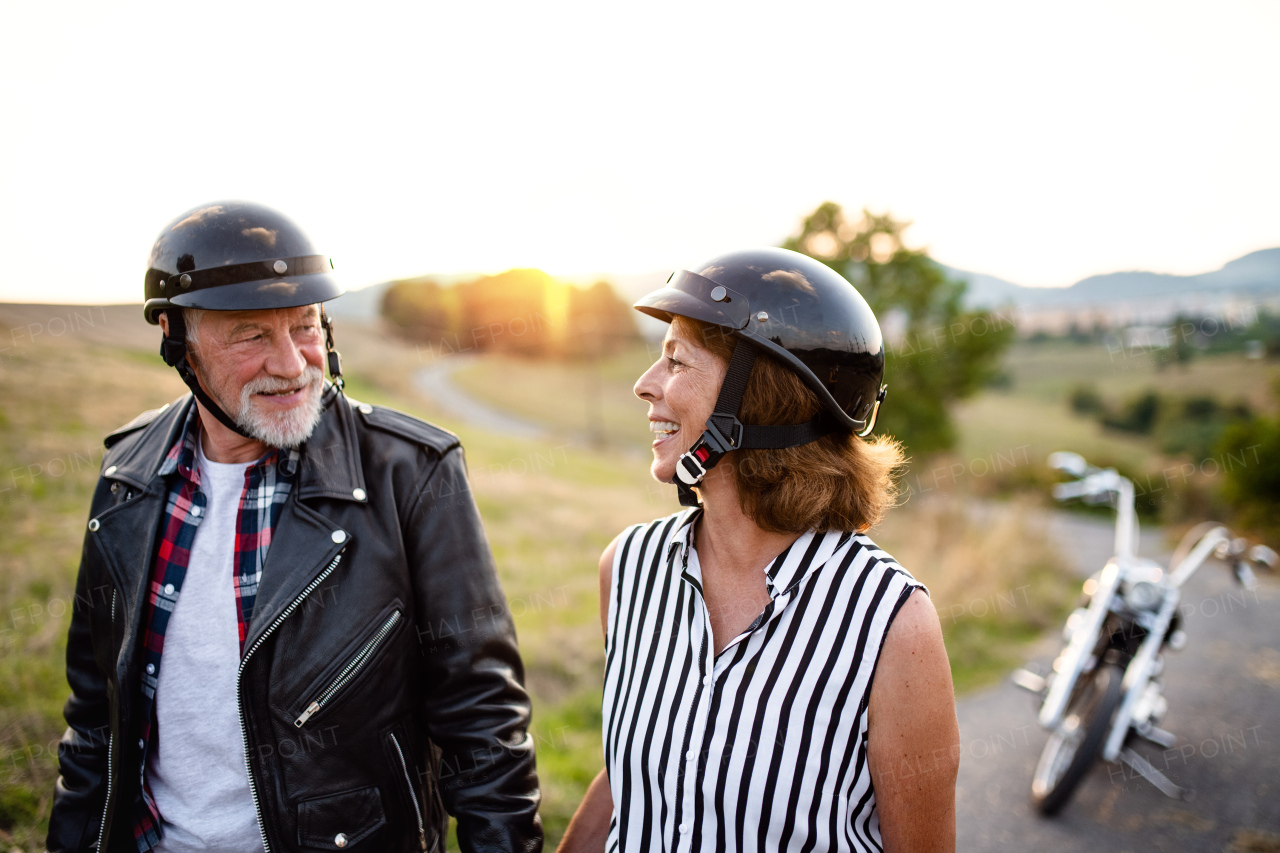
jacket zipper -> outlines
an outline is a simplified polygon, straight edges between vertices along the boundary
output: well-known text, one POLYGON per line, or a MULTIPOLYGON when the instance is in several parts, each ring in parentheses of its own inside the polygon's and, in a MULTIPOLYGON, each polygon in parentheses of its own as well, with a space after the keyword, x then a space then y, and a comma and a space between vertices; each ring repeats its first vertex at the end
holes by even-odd
POLYGON ((108 812, 111 807, 113 768, 112 756, 114 739, 113 733, 109 733, 107 759, 107 776, 106 795, 103 813, 98 834, 97 851, 105 851, 104 840, 108 812))
POLYGON ((246 666, 252 655, 287 617, 300 605, 303 600, 333 572, 342 559, 343 550, 336 555, 332 561, 290 604, 263 633, 245 654, 238 669, 236 684, 237 701, 244 751, 244 759, 253 802, 263 845, 264 853, 270 853, 271 848, 266 833, 259 799, 250 759, 250 747, 245 719, 241 679, 246 666))
POLYGON ((390 737, 402 767, 417 820, 420 846, 422 851, 428 851, 424 821, 420 805, 416 794, 416 790, 404 756, 395 734, 391 732, 390 737))
MULTIPOLYGON (((106 780, 106 797, 98 835, 97 850, 104 851, 104 832, 106 825, 107 814, 111 806, 112 784, 113 775, 112 770, 112 755, 114 735, 109 732, 107 757, 106 780)), ((113 626, 116 620, 117 591, 113 585, 110 619, 113 626)))
POLYGON ((347 664, 332 683, 312 702, 294 722, 295 727, 301 728, 312 716, 318 712, 354 678, 365 666, 386 637, 401 619, 401 611, 395 610, 371 639, 365 644, 347 664))

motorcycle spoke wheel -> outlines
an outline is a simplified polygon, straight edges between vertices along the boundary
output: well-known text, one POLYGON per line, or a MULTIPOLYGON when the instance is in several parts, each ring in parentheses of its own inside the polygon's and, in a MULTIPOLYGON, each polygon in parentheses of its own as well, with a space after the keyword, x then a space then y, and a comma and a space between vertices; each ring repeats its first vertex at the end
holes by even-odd
POLYGON ((1124 671, 1119 666, 1105 665, 1096 669, 1072 699, 1063 720, 1051 734, 1040 756, 1033 778, 1031 796, 1032 804, 1039 813, 1046 816, 1054 815, 1066 804, 1102 749, 1113 718, 1123 698, 1122 685, 1124 671))

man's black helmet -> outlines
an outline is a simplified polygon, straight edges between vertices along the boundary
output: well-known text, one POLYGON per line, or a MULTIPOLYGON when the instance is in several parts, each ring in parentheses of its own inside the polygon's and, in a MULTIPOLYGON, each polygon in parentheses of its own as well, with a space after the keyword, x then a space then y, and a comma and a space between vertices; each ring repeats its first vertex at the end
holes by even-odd
MULTIPOLYGON (((163 229, 152 249, 144 281, 144 317, 150 324, 158 324, 161 311, 168 316, 168 332, 160 347, 164 362, 174 367, 202 405, 228 428, 242 435, 248 435, 203 389, 187 356, 187 332, 181 309, 228 310, 282 309, 322 303, 344 293, 331 274, 333 263, 327 256, 317 254, 303 231, 285 216, 264 206, 242 201, 225 201, 198 206, 174 219, 163 229)), ((334 346, 332 325, 321 306, 320 315, 325 332, 328 366, 337 391, 342 387, 340 357, 334 346)))
POLYGON ((344 293, 331 274, 333 264, 327 256, 318 254, 300 228, 280 213, 260 205, 236 200, 200 205, 178 217, 164 228, 152 249, 144 282, 144 313, 149 323, 156 324, 158 311, 172 307, 229 310, 285 308, 324 302, 344 293))
POLYGON ((664 287, 641 298, 634 308, 668 323, 676 314, 727 329, 738 341, 708 429, 676 466, 684 502, 693 494, 686 487, 696 485, 724 454, 735 449, 786 447, 807 443, 833 431, 852 431, 864 436, 871 432, 886 391, 882 384, 886 354, 878 322, 865 300, 852 285, 830 267, 799 253, 774 247, 729 253, 715 258, 693 269, 674 272, 664 287), (741 424, 736 417, 756 352, 766 351, 794 372, 817 394, 824 412, 811 423, 792 426, 754 426, 741 424))

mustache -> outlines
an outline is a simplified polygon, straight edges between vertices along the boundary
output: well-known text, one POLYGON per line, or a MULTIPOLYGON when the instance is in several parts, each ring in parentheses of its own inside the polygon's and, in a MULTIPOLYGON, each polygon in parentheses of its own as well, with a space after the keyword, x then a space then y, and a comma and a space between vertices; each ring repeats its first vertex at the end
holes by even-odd
POLYGON ((253 394, 283 392, 311 386, 319 386, 323 380, 323 370, 315 365, 307 365, 304 369, 303 374, 298 379, 288 380, 277 377, 266 376, 257 378, 245 384, 242 388, 242 400, 247 401, 253 394))

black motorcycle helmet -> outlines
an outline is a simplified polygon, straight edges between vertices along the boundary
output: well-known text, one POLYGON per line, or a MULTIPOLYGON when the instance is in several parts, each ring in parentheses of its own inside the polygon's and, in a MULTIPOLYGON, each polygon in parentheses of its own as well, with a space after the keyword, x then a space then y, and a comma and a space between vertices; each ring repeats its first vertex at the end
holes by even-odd
MULTIPOLYGON (((181 309, 228 310, 278 309, 321 303, 339 296, 344 292, 332 276, 333 262, 326 256, 317 254, 303 231, 285 216, 264 206, 242 201, 225 201, 202 205, 180 215, 164 228, 152 248, 144 283, 144 317, 150 324, 158 324, 160 311, 166 313, 169 330, 161 345, 161 354, 167 364, 175 367, 198 400, 227 427, 244 436, 242 429, 204 392, 186 356, 186 331, 181 309)), ((332 324, 321 306, 321 321, 325 331, 329 371, 337 388, 342 389, 340 358, 334 347, 332 324)))
POLYGON ((682 504, 697 505, 692 489, 725 454, 736 449, 791 447, 807 443, 833 432, 852 431, 863 437, 871 433, 887 389, 882 383, 885 361, 883 340, 877 320, 865 300, 852 285, 830 267, 802 254, 776 247, 739 251, 720 256, 693 269, 674 272, 664 287, 643 297, 633 307, 666 323, 677 315, 719 326, 736 339, 734 351, 713 413, 700 437, 676 466, 682 504), (801 378, 816 394, 824 410, 810 423, 786 426, 742 425, 737 416, 756 353, 766 351, 801 378))

